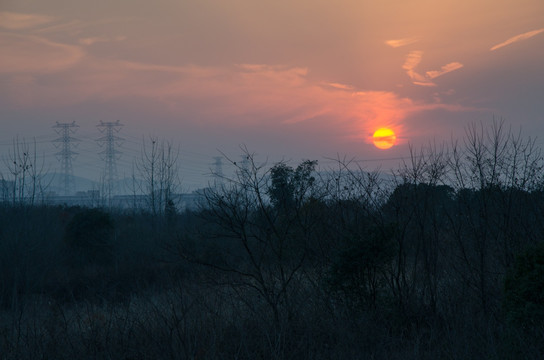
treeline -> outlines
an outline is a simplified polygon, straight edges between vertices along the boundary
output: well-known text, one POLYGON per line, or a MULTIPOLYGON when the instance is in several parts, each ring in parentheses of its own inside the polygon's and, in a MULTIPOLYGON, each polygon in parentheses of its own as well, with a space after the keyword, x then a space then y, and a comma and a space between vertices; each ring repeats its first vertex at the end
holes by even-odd
POLYGON ((317 161, 305 161, 295 166, 281 162, 270 167, 259 164, 248 150, 243 164, 232 162, 237 174, 203 191, 200 210, 180 213, 168 199, 152 212, 5 205, 1 209, 0 262, 0 347, 3 358, 67 358, 76 357, 141 359, 148 358, 211 359, 393 359, 542 358, 544 354, 544 197, 543 157, 534 142, 508 131, 501 122, 488 129, 472 125, 461 142, 442 147, 431 146, 412 152, 410 158, 391 176, 367 171, 344 159, 338 159, 334 169, 319 169, 317 161))
MULTIPOLYGON (((178 166, 180 151, 171 141, 161 140, 155 137, 142 138, 140 155, 128 161, 132 163, 132 168, 129 179, 125 179, 124 185, 120 185, 115 177, 110 173, 111 169, 107 166, 94 183, 88 203, 93 207, 112 207, 112 197, 123 193, 132 195, 132 208, 144 208, 155 215, 164 211, 166 203, 174 198, 176 193, 180 192, 181 184, 178 166), (145 203, 139 203, 138 196, 146 195, 145 203)), ((38 206, 50 203, 51 198, 56 196, 55 190, 62 188, 62 195, 74 195, 73 173, 64 168, 59 175, 50 173, 50 167, 45 165, 45 155, 37 148, 35 138, 32 142, 16 137, 7 152, 0 155, 0 203, 22 206, 38 206)))

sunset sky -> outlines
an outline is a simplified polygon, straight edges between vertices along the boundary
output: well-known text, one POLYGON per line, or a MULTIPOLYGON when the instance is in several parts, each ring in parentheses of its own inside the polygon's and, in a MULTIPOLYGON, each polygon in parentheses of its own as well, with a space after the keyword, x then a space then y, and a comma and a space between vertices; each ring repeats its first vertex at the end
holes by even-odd
POLYGON ((40 0, 0 0, 0 151, 3 157, 13 136, 35 137, 53 161, 55 151, 50 142, 56 136, 52 128, 55 123, 76 121, 80 127, 75 136, 81 138, 80 157, 74 161, 74 172, 84 177, 99 172, 101 165, 94 140, 100 136, 96 127, 99 121, 119 121, 125 125, 118 135, 125 138, 119 173, 124 173, 138 152, 138 140, 149 134, 174 141, 181 146, 181 167, 189 184, 206 171, 219 151, 238 158, 240 144, 271 161, 316 159, 326 165, 327 158, 346 155, 366 162, 374 169, 381 160, 406 156, 409 143, 415 146, 462 136, 468 123, 479 122, 490 123, 495 115, 525 134, 538 137, 537 143, 544 147, 544 2, 540 0, 442 0, 438 1, 364 0, 194 0, 100 0, 92 1, 40 0), (372 133, 380 127, 389 127, 397 133, 397 145, 381 151, 372 145, 372 133))

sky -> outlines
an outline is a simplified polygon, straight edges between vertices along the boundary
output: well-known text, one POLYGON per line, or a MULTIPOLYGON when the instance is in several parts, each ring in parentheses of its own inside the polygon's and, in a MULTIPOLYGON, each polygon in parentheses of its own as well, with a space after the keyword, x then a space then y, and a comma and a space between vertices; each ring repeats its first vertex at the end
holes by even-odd
POLYGON ((140 151, 141 139, 153 136, 180 146, 180 167, 188 189, 197 186, 209 172, 215 156, 222 154, 238 159, 243 145, 263 161, 291 160, 294 165, 303 159, 317 160, 324 166, 337 156, 357 159, 364 167, 394 167, 393 162, 407 155, 409 148, 463 137, 466 127, 473 122, 488 124, 498 117, 544 146, 544 83, 544 3, 540 0, 410 0, 335 0, 197 0, 110 0, 80 1, 56 0, 0 0, 0 152, 5 159, 14 138, 35 139, 52 169, 57 168, 54 124, 75 121, 79 127, 73 136, 80 139, 73 165, 75 176, 96 177, 104 167, 98 144, 100 122, 121 121, 118 165, 120 176, 127 174, 140 151), (398 137, 395 147, 381 151, 372 145, 372 133, 383 126, 393 129, 398 137))

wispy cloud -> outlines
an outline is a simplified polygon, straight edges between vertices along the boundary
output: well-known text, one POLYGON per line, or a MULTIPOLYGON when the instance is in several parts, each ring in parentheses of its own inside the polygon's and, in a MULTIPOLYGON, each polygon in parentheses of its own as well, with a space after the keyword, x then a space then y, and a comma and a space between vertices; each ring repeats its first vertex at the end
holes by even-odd
POLYGON ((415 69, 421 61, 423 55, 423 51, 411 51, 406 57, 405 61, 402 67, 406 72, 406 73, 410 78, 414 84, 418 85, 427 86, 432 86, 436 85, 424 76, 416 72, 415 69))
POLYGON ((387 40, 385 43, 390 46, 394 48, 400 47, 415 43, 419 41, 419 38, 415 37, 411 37, 407 38, 397 39, 391 40, 387 40))
POLYGON ((42 27, 33 31, 37 34, 43 33, 45 34, 52 33, 78 33, 81 28, 85 26, 83 22, 79 20, 72 20, 70 21, 56 24, 52 24, 48 26, 42 27))
POLYGON ((4 53, 0 58, 0 73, 49 73, 66 69, 79 61, 84 57, 84 53, 80 47, 53 42, 43 38, 29 35, 20 35, 5 33, 0 33, 0 44, 4 47, 11 50, 4 53))
POLYGON ((421 61, 423 53, 422 51, 411 51, 406 57, 405 62, 403 66, 403 69, 407 70, 411 70, 415 68, 421 61))
POLYGON ((0 12, 0 27, 10 30, 19 30, 31 28, 52 22, 54 18, 50 16, 35 14, 30 14, 10 12, 0 12))
POLYGON ((463 64, 462 64, 458 62, 453 62, 448 64, 441 67, 441 70, 427 71, 426 74, 428 78, 433 79, 443 75, 450 72, 454 71, 463 67, 463 64))
POLYGON ((405 61, 402 67, 404 69, 414 85, 425 86, 437 86, 431 80, 450 72, 457 70, 463 67, 463 64, 456 62, 452 62, 442 66, 440 70, 436 70, 428 71, 423 75, 415 71, 415 69, 421 61, 423 55, 423 51, 411 51, 406 57, 405 61))
POLYGON ((106 37, 96 37, 80 38, 78 41, 80 44, 89 46, 95 44, 95 43, 106 42, 117 42, 121 41, 126 40, 126 36, 117 36, 112 38, 106 37))
POLYGON ((142 72, 152 72, 169 74, 173 75, 188 76, 194 78, 207 78, 216 76, 220 76, 223 72, 217 68, 192 65, 174 66, 150 64, 130 61, 117 61, 115 65, 111 64, 108 66, 113 67, 118 66, 131 71, 142 72))
POLYGON ((429 81, 414 81, 412 82, 415 86, 416 85, 420 86, 433 87, 437 85, 433 82, 429 81))
POLYGON ((233 126, 270 126, 270 128, 288 126, 299 129, 311 122, 313 130, 332 136, 330 128, 334 127, 336 138, 366 139, 369 131, 380 124, 399 124, 408 112, 418 110, 413 101, 391 92, 377 91, 357 91, 351 86, 339 83, 331 83, 310 79, 306 68, 261 64, 244 64, 232 66, 212 67, 190 65, 180 66, 166 66, 155 64, 102 59, 87 55, 73 68, 65 68, 56 75, 54 86, 50 83, 51 77, 43 77, 42 70, 29 65, 24 68, 30 71, 35 71, 32 78, 26 79, 13 77, 2 93, 21 106, 63 106, 88 101, 121 102, 149 102, 149 109, 184 116, 192 113, 199 123, 220 124, 227 122, 233 126))
POLYGON ((490 48, 490 51, 494 51, 501 48, 520 41, 526 40, 539 34, 544 32, 544 28, 540 28, 542 29, 535 30, 520 34, 516 36, 512 37, 505 41, 494 46, 490 48))
MULTIPOLYGON (((122 37, 86 37, 80 32, 71 37, 69 43, 64 44, 36 36, 0 33, 0 40, 10 51, 0 57, 0 74, 9 81, 0 88, 0 96, 19 106, 31 108, 71 106, 77 104, 122 103, 139 108, 145 104, 145 109, 160 116, 166 114, 201 123, 217 124, 248 125, 270 129, 295 129, 310 128, 328 137, 365 139, 375 126, 400 127, 408 114, 428 110, 415 100, 401 96, 393 91, 359 91, 346 83, 320 80, 305 67, 294 67, 263 63, 205 66, 183 64, 178 66, 167 65, 175 62, 163 60, 152 63, 132 61, 123 56, 123 60, 101 56, 100 50, 86 47, 104 41, 121 41, 122 37)), ((451 63, 434 72, 417 72, 423 57, 423 51, 412 51, 407 56, 402 66, 414 84, 422 86, 435 86, 431 79, 459 68, 451 63)), ((33 33, 55 38, 51 32, 54 28, 49 28, 47 32, 33 33)))
POLYGON ((353 86, 339 83, 327 83, 327 85, 333 88, 343 90, 350 91, 354 89, 354 87, 353 86))

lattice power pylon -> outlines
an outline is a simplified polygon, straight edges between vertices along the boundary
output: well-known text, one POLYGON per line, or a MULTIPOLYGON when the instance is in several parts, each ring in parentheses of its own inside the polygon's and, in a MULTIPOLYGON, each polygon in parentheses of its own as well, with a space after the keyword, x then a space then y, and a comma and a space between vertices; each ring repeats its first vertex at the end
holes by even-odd
POLYGON ((241 160, 240 167, 244 173, 247 173, 249 169, 249 162, 250 156, 247 154, 242 154, 241 156, 240 154, 241 160))
POLYGON ((78 126, 74 121, 71 123, 61 123, 57 122, 53 127, 55 131, 60 137, 52 141, 58 149, 60 147, 60 151, 55 154, 61 165, 61 185, 63 188, 64 195, 70 195, 74 190, 74 183, 72 159, 78 154, 72 150, 72 146, 78 140, 70 135, 77 131, 78 126))
POLYGON ((220 186, 222 185, 224 180, 223 167, 222 160, 224 159, 221 157, 214 157, 215 162, 214 163, 214 172, 213 170, 214 184, 216 186, 220 186))
POLYGON ((105 135, 96 140, 101 147, 105 147, 105 149, 99 153, 105 162, 104 183, 106 193, 109 199, 115 190, 115 182, 117 179, 117 166, 116 161, 122 153, 115 148, 121 145, 121 141, 124 139, 116 135, 121 129, 122 125, 119 120, 114 122, 103 122, 102 120, 98 126, 99 131, 105 135))

